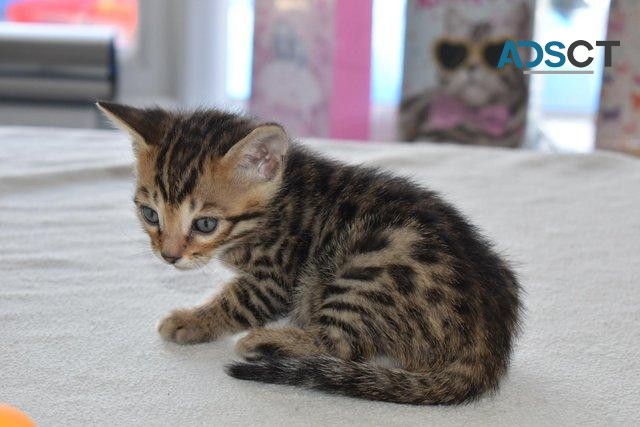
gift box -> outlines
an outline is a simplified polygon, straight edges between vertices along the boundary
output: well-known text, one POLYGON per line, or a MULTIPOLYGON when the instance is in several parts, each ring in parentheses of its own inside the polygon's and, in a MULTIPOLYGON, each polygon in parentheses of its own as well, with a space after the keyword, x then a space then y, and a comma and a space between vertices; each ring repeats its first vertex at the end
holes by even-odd
POLYGON ((308 136, 353 139, 367 139, 369 134, 369 109, 371 41, 371 0, 255 0, 254 55, 250 109, 252 113, 264 120, 281 122, 295 136, 308 136))
POLYGON ((497 66, 506 40, 531 40, 534 1, 526 0, 408 0, 402 94, 399 116, 400 135, 407 141, 424 140, 513 147, 521 145, 524 135, 527 113, 528 81, 521 69, 511 66, 500 69, 497 66))
POLYGON ((637 27, 637 23, 640 18, 640 4, 635 0, 612 0, 609 17, 607 39, 620 41, 620 46, 613 50, 611 67, 605 67, 604 71, 596 137, 596 148, 614 150, 640 155, 640 126, 638 122, 640 115, 640 59, 637 54, 640 48, 640 31, 637 27))

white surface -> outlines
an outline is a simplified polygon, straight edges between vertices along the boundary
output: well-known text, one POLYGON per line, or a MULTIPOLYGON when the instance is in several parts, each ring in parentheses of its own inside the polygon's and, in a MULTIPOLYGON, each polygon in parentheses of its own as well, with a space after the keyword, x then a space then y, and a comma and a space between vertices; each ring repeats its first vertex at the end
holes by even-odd
POLYGON ((609 154, 559 156, 535 153, 429 145, 315 144, 320 151, 345 160, 379 165, 410 176, 444 193, 483 228, 517 264, 526 292, 527 315, 523 334, 517 344, 510 373, 497 395, 460 407, 413 407, 338 397, 289 387, 237 381, 223 374, 223 365, 233 358, 232 339, 188 347, 161 342, 154 324, 172 308, 192 305, 211 295, 227 274, 219 265, 210 265, 205 271, 177 272, 152 256, 131 210, 131 156, 124 135, 106 132, 39 130, 8 128, 0 130, 0 399, 22 408, 42 425, 345 425, 628 425, 640 422, 640 366, 640 160, 609 154))

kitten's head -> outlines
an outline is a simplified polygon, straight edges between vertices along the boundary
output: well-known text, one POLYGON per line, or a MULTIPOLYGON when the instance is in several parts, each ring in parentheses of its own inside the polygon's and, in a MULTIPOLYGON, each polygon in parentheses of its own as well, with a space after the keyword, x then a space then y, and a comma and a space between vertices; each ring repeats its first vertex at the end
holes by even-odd
POLYGON ((469 106, 479 107, 498 102, 509 105, 520 101, 521 96, 517 88, 522 85, 522 72, 514 67, 507 67, 498 71, 497 66, 506 39, 522 40, 528 37, 530 22, 529 6, 525 3, 516 3, 506 12, 494 18, 484 19, 471 19, 464 16, 458 7, 450 7, 445 12, 444 23, 446 36, 434 45, 434 53, 436 60, 440 65, 438 74, 441 88, 446 93, 459 99, 469 106))
POLYGON ((262 213, 280 187, 289 140, 283 129, 277 124, 258 124, 236 115, 214 110, 183 114, 172 113, 161 109, 141 109, 101 101, 98 106, 112 121, 129 132, 133 137, 136 160, 137 184, 134 199, 139 219, 150 237, 153 253, 179 268, 190 268, 207 263, 219 249, 235 242, 259 226, 262 213))

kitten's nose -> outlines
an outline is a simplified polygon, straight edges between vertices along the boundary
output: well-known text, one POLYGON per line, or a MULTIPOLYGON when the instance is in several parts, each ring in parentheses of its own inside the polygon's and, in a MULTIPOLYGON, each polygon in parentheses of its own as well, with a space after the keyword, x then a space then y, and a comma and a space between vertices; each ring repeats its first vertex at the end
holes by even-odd
POLYGON ((176 256, 162 252, 161 255, 164 260, 171 264, 175 264, 181 257, 182 256, 176 256))

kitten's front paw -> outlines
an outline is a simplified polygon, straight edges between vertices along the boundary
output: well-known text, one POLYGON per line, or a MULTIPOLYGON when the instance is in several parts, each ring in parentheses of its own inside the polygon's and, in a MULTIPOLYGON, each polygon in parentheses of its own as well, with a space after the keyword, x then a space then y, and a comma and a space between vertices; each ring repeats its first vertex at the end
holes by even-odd
POLYGON ((204 342, 210 340, 210 335, 202 325, 200 321, 196 316, 194 312, 190 310, 176 310, 159 323, 158 330, 163 339, 180 344, 191 344, 204 342))

